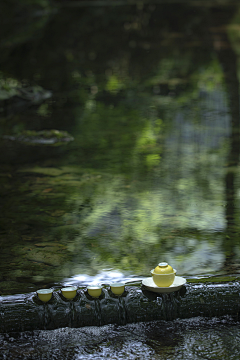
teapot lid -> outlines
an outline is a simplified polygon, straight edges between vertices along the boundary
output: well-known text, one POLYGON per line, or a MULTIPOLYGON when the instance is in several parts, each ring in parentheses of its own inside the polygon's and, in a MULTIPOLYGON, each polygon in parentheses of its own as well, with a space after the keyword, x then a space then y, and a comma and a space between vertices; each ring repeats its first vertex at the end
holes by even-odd
POLYGON ((173 268, 169 265, 168 264, 167 262, 163 262, 159 263, 157 267, 154 269, 154 273, 157 274, 169 274, 174 272, 173 268))

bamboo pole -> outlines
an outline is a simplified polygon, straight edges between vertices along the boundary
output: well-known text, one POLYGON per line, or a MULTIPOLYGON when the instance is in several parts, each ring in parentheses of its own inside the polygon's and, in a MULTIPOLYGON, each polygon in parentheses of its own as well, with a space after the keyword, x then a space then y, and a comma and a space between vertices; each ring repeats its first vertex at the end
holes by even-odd
POLYGON ((59 291, 54 291, 52 299, 47 303, 42 303, 35 293, 0 297, 0 332, 15 332, 36 330, 43 329, 54 329, 64 327, 72 327, 97 326, 109 324, 122 324, 144 321, 181 319, 200 316, 205 317, 217 317, 225 315, 230 315, 238 318, 240 307, 240 284, 237 282, 233 283, 217 284, 199 284, 195 285, 191 284, 187 284, 178 291, 168 294, 157 294, 149 291, 145 288, 133 287, 126 287, 125 293, 120 297, 115 296, 109 289, 103 289, 102 295, 97 299, 91 298, 85 290, 78 290, 77 295, 73 300, 65 300, 59 291))

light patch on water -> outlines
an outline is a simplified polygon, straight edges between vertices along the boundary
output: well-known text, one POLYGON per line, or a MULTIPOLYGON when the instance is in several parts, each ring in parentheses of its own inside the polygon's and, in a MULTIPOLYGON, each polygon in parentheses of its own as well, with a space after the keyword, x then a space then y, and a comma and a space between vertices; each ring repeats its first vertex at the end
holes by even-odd
POLYGON ((219 244, 218 242, 210 244, 206 241, 202 241, 201 243, 196 243, 193 250, 187 254, 183 252, 183 249, 181 254, 180 251, 184 246, 177 245, 172 253, 169 252, 166 256, 168 263, 172 264, 173 267, 178 270, 178 273, 185 274, 199 275, 200 274, 213 273, 220 270, 225 260, 225 256, 219 249, 219 244), (184 255, 184 261, 182 260, 184 255))
POLYGON ((95 285, 102 284, 109 285, 110 283, 117 282, 127 283, 143 281, 144 277, 128 276, 124 275, 122 272, 115 270, 116 271, 107 270, 106 271, 102 271, 95 275, 96 276, 92 276, 85 274, 79 274, 72 277, 64 280, 64 286, 72 286, 70 285, 80 286, 95 285))
POLYGON ((97 355, 96 352, 90 354, 85 351, 85 353, 80 355, 75 358, 78 360, 85 360, 91 359, 98 360, 108 358, 113 360, 124 359, 153 359, 154 351, 148 346, 140 341, 130 341, 123 344, 120 344, 109 346, 107 342, 99 347, 97 350, 97 355))

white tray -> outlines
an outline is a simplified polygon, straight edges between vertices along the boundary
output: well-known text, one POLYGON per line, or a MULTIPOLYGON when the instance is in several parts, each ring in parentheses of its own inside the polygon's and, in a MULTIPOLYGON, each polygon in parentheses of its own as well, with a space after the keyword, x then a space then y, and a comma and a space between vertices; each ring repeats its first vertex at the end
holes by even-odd
POLYGON ((186 279, 183 279, 185 278, 179 276, 175 276, 175 278, 173 284, 168 287, 158 287, 154 282, 152 278, 153 277, 144 278, 146 279, 142 280, 142 284, 150 291, 158 293, 170 293, 178 290, 186 283, 186 279))

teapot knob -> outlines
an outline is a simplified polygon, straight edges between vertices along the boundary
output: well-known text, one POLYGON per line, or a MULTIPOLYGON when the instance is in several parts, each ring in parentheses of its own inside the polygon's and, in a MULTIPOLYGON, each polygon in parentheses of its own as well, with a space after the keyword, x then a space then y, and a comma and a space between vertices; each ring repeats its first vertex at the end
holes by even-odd
POLYGON ((162 262, 157 265, 160 267, 167 267, 168 265, 168 263, 166 262, 162 262))

